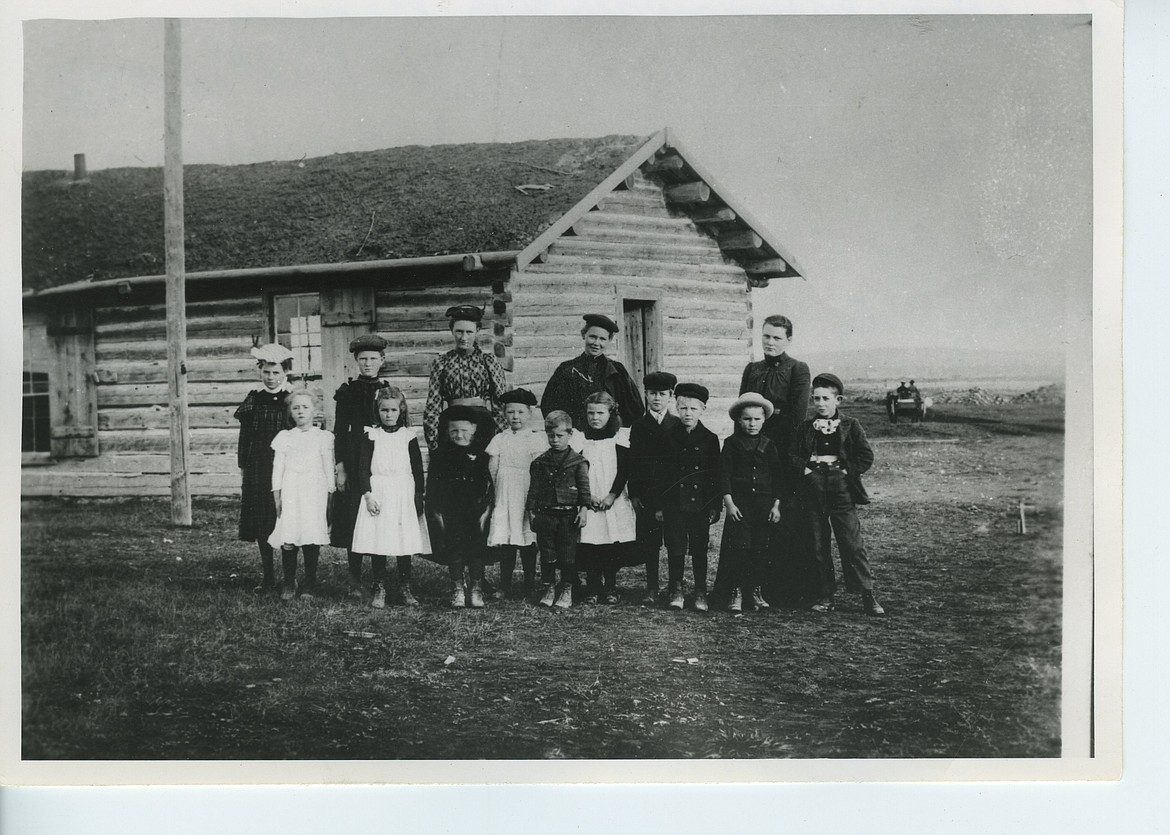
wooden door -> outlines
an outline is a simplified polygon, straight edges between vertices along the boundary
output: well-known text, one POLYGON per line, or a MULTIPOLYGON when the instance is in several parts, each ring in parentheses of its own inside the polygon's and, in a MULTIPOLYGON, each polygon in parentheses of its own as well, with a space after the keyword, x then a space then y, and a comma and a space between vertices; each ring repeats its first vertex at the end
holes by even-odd
POLYGON ((640 392, 642 388, 642 379, 646 371, 646 358, 644 332, 643 308, 639 303, 626 301, 624 305, 622 330, 623 338, 621 351, 622 359, 640 392))
POLYGON ((93 313, 91 307, 72 306, 52 312, 47 329, 52 359, 49 375, 50 397, 50 447, 53 458, 98 456, 96 383, 94 373, 96 368, 93 313))
POLYGON ((322 351, 323 363, 322 386, 327 429, 332 430, 335 414, 332 398, 338 387, 349 378, 357 376, 357 369, 349 349, 350 342, 359 335, 372 332, 374 325, 374 297, 373 288, 367 286, 326 290, 320 294, 321 307, 322 351))

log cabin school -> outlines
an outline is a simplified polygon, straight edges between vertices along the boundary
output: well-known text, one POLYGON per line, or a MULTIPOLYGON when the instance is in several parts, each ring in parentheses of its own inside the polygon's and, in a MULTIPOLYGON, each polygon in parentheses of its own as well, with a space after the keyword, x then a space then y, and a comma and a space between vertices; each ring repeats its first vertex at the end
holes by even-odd
MULTIPOLYGON (((731 432, 726 410, 737 394, 743 365, 752 358, 752 288, 801 274, 789 253, 668 129, 650 136, 400 148, 293 161, 232 166, 192 165, 185 167, 187 378, 192 494, 237 495, 235 409, 259 380, 250 348, 275 340, 295 352, 291 380, 320 397, 326 428, 332 428, 332 392, 356 371, 347 345, 357 335, 374 331, 389 341, 382 373, 405 391, 414 429, 420 430, 431 361, 452 346, 444 311, 455 304, 475 304, 486 311, 477 344, 501 360, 510 384, 541 393, 557 364, 580 353, 581 314, 606 313, 622 327, 610 351, 640 384, 644 373, 662 369, 707 386, 713 394, 705 422, 721 436, 731 432)), ((24 413, 22 495, 169 495, 170 485, 161 169, 115 169, 85 173, 82 159, 75 172, 25 172, 23 186, 24 413)))

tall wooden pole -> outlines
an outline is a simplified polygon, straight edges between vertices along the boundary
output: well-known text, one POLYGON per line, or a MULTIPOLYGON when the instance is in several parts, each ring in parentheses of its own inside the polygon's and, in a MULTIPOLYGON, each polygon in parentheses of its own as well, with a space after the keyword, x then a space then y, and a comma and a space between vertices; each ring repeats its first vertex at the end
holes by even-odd
POLYGON ((187 406, 186 368, 185 269, 181 90, 181 44, 180 21, 168 18, 164 22, 164 180, 167 350, 170 415, 171 520, 174 525, 191 526, 192 510, 188 471, 189 433, 187 406))

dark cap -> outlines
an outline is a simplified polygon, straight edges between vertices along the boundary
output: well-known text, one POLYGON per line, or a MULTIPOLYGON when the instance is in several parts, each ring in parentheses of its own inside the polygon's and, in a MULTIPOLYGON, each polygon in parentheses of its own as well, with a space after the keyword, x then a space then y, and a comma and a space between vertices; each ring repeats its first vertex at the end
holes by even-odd
POLYGON ((838 395, 844 394, 844 387, 839 377, 830 373, 819 373, 814 378, 812 382, 812 388, 821 387, 831 387, 837 390, 838 395))
POLYGON ((686 382, 678 384, 675 388, 675 398, 684 397, 693 398, 699 400, 705 404, 709 399, 709 392, 707 388, 699 384, 686 382))
POLYGON ((499 404, 518 403, 531 407, 537 406, 537 400, 535 396, 531 391, 521 388, 517 388, 509 391, 500 396, 498 400, 499 404))
POLYGON ((644 388, 648 391, 664 391, 674 389, 678 379, 675 375, 668 372, 657 371, 646 374, 643 378, 644 388))
POLYGON ((600 314, 590 313, 582 315, 587 327, 600 327, 608 331, 611 335, 619 331, 618 325, 608 317, 600 314))
POLYGON ((389 343, 386 339, 377 334, 366 334, 353 339, 350 343, 349 347, 350 353, 355 354, 365 351, 371 351, 384 352, 389 343))
POLYGON ((464 304, 451 307, 446 311, 446 317, 453 322, 456 321, 471 321, 478 324, 482 319, 483 315, 483 310, 477 306, 464 304))

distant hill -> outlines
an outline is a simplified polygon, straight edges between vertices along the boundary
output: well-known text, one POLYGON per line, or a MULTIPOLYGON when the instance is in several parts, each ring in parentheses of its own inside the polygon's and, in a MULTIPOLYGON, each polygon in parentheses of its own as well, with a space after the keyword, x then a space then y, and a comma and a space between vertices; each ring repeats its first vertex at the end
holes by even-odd
POLYGON ((919 380, 960 380, 967 381, 1026 380, 1055 382, 1063 380, 1065 356, 1060 351, 1041 351, 1025 353, 1013 351, 983 351, 949 348, 888 347, 861 351, 798 352, 797 357, 809 363, 813 371, 831 371, 847 379, 858 381, 895 381, 908 378, 919 380))

